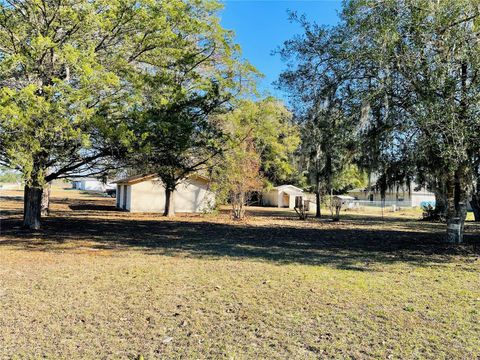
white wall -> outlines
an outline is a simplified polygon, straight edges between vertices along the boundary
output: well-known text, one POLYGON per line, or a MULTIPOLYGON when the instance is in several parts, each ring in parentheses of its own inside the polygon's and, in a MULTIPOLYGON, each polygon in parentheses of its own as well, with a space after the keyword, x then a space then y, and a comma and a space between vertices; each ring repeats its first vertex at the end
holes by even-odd
POLYGON ((131 190, 132 186, 128 185, 126 186, 123 184, 117 184, 116 197, 116 207, 120 209, 124 209, 125 198, 126 196, 126 205, 125 210, 129 210, 130 212, 131 206, 131 190))
POLYGON ((287 194, 282 190, 286 188, 281 188, 281 190, 275 189, 268 191, 263 192, 262 197, 262 206, 283 207, 287 207, 293 209, 295 206, 295 196, 303 196, 303 192, 297 190, 293 187, 286 187, 290 193, 291 191, 293 195, 287 194), (285 193, 290 199, 284 201, 284 197, 285 193))
POLYGON ((131 186, 131 191, 132 205, 129 211, 136 212, 163 212, 165 203, 165 191, 162 183, 158 180, 150 180, 138 183, 131 186))
POLYGON ((175 212, 200 212, 207 211, 214 206, 215 196, 212 192, 208 190, 208 186, 205 182, 192 179, 188 179, 177 186, 177 189, 174 195, 175 212))
POLYGON ((262 194, 262 205, 267 206, 272 206, 277 207, 279 203, 278 200, 278 191, 274 189, 269 191, 264 191, 262 194))
MULTIPOLYGON (((203 181, 192 179, 188 179, 178 185, 174 195, 174 208, 175 212, 201 212, 210 210, 215 205, 215 194, 208 190, 208 185, 203 181)), ((127 199, 127 210, 134 212, 164 212, 166 198, 164 186, 161 181, 156 179, 141 182, 130 186, 130 195, 127 199)))
POLYGON ((435 202, 435 195, 431 194, 417 194, 413 193, 411 199, 411 205, 412 207, 416 207, 420 206, 422 202, 426 201, 427 202, 435 202))

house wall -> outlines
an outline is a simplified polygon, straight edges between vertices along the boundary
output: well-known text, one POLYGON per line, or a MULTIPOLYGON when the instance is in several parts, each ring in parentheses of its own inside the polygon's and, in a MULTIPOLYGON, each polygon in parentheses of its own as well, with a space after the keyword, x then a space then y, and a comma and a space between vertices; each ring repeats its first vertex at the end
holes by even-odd
POLYGON ((278 196, 278 207, 282 207, 281 208, 285 207, 289 207, 289 195, 283 192, 283 191, 279 191, 277 192, 278 196))
POLYGON ((435 203, 435 195, 433 194, 418 193, 420 194, 413 193, 415 194, 412 194, 411 205, 412 207, 416 207, 421 206, 421 205, 423 202, 427 202, 433 204, 435 203))
POLYGON ((262 197, 262 206, 281 207, 287 207, 293 209, 295 206, 295 196, 303 196, 303 192, 299 191, 292 187, 287 187, 287 188, 291 194, 285 192, 281 190, 275 189, 268 191, 263 192, 262 197), (288 195, 288 201, 284 199, 284 195, 288 195))
MULTIPOLYGON (((215 205, 215 194, 208 189, 208 183, 193 179, 188 179, 178 185, 174 195, 174 206, 175 212, 201 212, 210 210, 215 205)), ((127 200, 128 203, 130 198, 131 205, 126 208, 133 212, 163 212, 165 208, 166 195, 164 186, 160 180, 154 179, 131 185, 131 194, 127 200)))
POLYGON ((208 183, 194 179, 189 179, 179 184, 174 195, 175 211, 178 212, 200 212, 207 211, 213 208, 215 201, 215 194, 208 189, 208 183))
MULTIPOLYGON (((373 201, 381 201, 381 192, 371 192, 361 191, 357 192, 349 191, 347 195, 357 198, 357 200, 363 200, 367 201, 371 200, 370 196, 373 195, 373 201)), ((399 191, 398 194, 395 192, 386 192, 385 197, 385 201, 402 201, 406 203, 410 204, 411 200, 409 192, 399 191)))
POLYGON ((290 209, 294 209, 295 208, 295 204, 296 196, 303 196, 300 194, 296 194, 294 195, 290 195, 289 198, 289 207, 290 209))
POLYGON ((158 180, 150 180, 131 185, 132 190, 131 191, 131 206, 130 211, 135 212, 163 212, 165 203, 165 190, 163 184, 158 180))
POLYGON ((263 192, 262 195, 262 205, 264 206, 268 206, 277 207, 279 203, 278 191, 274 189, 272 190, 263 192))
POLYGON ((132 190, 132 186, 126 186, 123 184, 117 184, 116 207, 120 209, 130 210, 132 205, 131 202, 132 196, 131 194, 132 190), (124 205, 125 203, 126 207, 124 209, 124 205), (126 199, 126 204, 125 201, 125 197, 126 199))

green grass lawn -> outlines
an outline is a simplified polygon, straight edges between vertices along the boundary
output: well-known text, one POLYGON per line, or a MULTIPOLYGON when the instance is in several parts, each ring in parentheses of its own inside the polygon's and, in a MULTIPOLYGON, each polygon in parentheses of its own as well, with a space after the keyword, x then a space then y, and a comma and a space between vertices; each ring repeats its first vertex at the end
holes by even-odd
POLYGON ((389 214, 384 218, 369 214, 347 213, 339 223, 315 220, 299 221, 290 213, 260 209, 251 212, 247 222, 233 223, 227 215, 181 216, 169 221, 153 214, 132 214, 113 211, 113 200, 85 196, 73 191, 54 192, 52 215, 44 223, 44 229, 32 234, 20 230, 21 200, 18 194, 4 191, 1 203, 3 221, 0 244, 0 358, 96 359, 177 358, 219 358, 238 359, 281 358, 296 359, 323 358, 372 359, 476 359, 480 357, 480 263, 478 249, 480 226, 467 223, 467 244, 457 247, 442 245, 443 225, 419 222, 413 214, 389 214))

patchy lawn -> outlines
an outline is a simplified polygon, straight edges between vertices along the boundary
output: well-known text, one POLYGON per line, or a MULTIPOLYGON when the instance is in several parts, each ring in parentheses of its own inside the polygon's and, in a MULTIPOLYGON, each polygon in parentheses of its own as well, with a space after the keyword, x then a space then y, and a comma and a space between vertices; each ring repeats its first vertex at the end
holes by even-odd
POLYGON ((21 192, 3 191, 0 247, 0 358, 110 359, 160 358, 350 358, 354 359, 385 358, 474 359, 480 357, 480 261, 479 257, 480 227, 470 222, 467 226, 466 244, 459 247, 443 245, 444 225, 417 221, 418 212, 386 213, 383 222, 380 214, 346 213, 339 224, 311 219, 304 222, 297 220, 292 212, 253 208, 248 220, 239 224, 230 221, 227 215, 181 216, 169 221, 153 214, 132 214, 114 211, 112 199, 55 189, 51 216, 44 220, 44 229, 35 233, 21 231, 21 192))

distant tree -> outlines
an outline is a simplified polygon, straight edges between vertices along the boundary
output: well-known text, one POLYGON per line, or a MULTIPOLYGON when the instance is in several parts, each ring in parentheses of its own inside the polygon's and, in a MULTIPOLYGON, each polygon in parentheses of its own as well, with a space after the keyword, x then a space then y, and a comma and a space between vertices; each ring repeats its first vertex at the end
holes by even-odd
POLYGON ((3 166, 0 166, 0 182, 7 183, 17 183, 21 181, 22 179, 21 174, 17 171, 8 168, 3 166))
POLYGON ((223 154, 222 160, 215 169, 214 174, 215 183, 214 188, 218 195, 219 202, 227 202, 231 204, 232 208, 232 217, 236 220, 242 220, 245 215, 245 206, 248 205, 254 192, 260 191, 263 186, 263 178, 260 171, 261 165, 261 161, 260 156, 255 147, 254 141, 251 135, 247 135, 247 137, 243 139, 237 144, 223 154))
POLYGON ((379 174, 378 183, 383 195, 388 187, 400 183, 408 184, 415 177, 428 180, 438 193, 443 192, 446 200, 447 242, 462 242, 467 200, 475 175, 475 157, 479 153, 480 135, 480 78, 477 73, 480 59, 479 35, 478 30, 480 15, 478 0, 443 1, 439 2, 386 0, 381 2, 370 0, 352 0, 345 3, 340 22, 336 27, 326 27, 307 23, 304 18, 293 17, 304 26, 304 35, 286 42, 282 54, 294 54, 294 68, 283 73, 281 81, 289 85, 300 106, 300 112, 310 111, 316 107, 315 99, 325 99, 327 94, 335 94, 334 98, 342 101, 339 109, 344 116, 354 122, 359 144, 357 154, 360 164, 379 174), (419 168, 427 174, 419 174, 419 168))
POLYGON ((268 187, 286 180, 296 170, 292 164, 292 156, 298 146, 300 141, 297 128, 292 122, 291 115, 281 102, 271 97, 259 101, 243 100, 237 102, 233 111, 221 117, 220 121, 224 133, 229 139, 223 155, 218 158, 214 167, 214 177, 216 189, 221 198, 232 204, 234 218, 241 219, 244 215, 244 206, 247 205, 253 193, 259 191, 264 187, 268 187))
POLYGON ((349 164, 343 168, 340 172, 335 174, 333 178, 332 185, 333 190, 337 193, 344 193, 350 190, 358 188, 365 188, 368 183, 368 175, 355 164, 349 164))
POLYGON ((283 60, 289 63, 289 67, 280 76, 278 83, 279 87, 288 91, 291 97, 291 102, 297 118, 301 125, 302 144, 299 151, 301 162, 301 168, 306 171, 308 181, 316 195, 316 217, 321 217, 321 210, 322 194, 331 192, 334 176, 353 161, 353 157, 356 144, 357 129, 351 113, 355 106, 350 101, 353 97, 353 89, 345 85, 345 80, 348 76, 348 61, 337 56, 340 52, 339 45, 343 35, 308 22, 304 16, 299 16, 295 13, 290 13, 290 19, 303 27, 304 33, 285 42, 282 48, 278 50, 283 60))
POLYGON ((468 0, 437 2, 424 1, 416 2, 404 2, 389 0, 379 4, 372 1, 350 1, 344 12, 345 22, 351 25, 358 37, 363 39, 363 51, 356 56, 375 64, 374 78, 377 84, 371 91, 378 91, 381 83, 387 100, 377 109, 402 122, 404 138, 411 134, 416 155, 424 158, 425 169, 432 174, 441 173, 440 183, 445 187, 447 207, 447 241, 457 243, 462 241, 466 207, 474 173, 474 155, 479 153, 480 133, 480 79, 477 73, 480 63, 479 33, 476 29, 480 23, 480 1, 468 0))

